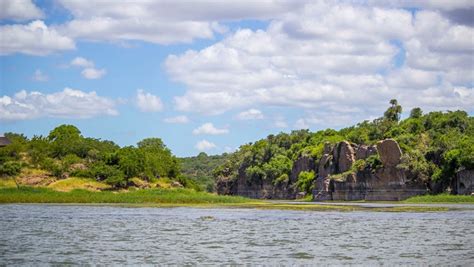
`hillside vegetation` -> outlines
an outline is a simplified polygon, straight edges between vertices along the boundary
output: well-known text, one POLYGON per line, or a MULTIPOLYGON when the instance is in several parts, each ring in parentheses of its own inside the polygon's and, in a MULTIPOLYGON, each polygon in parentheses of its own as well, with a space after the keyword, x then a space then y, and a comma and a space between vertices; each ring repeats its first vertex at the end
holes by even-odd
POLYGON ((24 134, 8 133, 4 134, 12 143, 0 149, 0 175, 4 177, 14 177, 17 184, 48 186, 61 189, 68 188, 113 189, 127 188, 131 186, 143 188, 152 187, 168 187, 168 185, 182 186, 199 189, 195 182, 181 175, 180 170, 180 165, 177 159, 159 138, 145 138, 135 146, 120 147, 111 141, 90 138, 82 136, 80 130, 72 125, 61 125, 52 130, 48 136, 35 136, 29 140, 24 134), (90 179, 101 184, 90 182, 83 179, 90 179), (74 177, 74 179, 63 180, 69 177, 74 177))
MULTIPOLYGON (((474 169, 474 118, 463 111, 431 112, 424 114, 420 108, 412 109, 408 118, 400 120, 402 108, 396 100, 391 100, 390 105, 383 116, 372 121, 364 121, 356 125, 338 130, 329 129, 313 132, 306 130, 301 130, 271 135, 264 139, 241 146, 238 151, 229 156, 225 163, 216 168, 214 175, 216 179, 227 182, 234 180, 244 171, 248 184, 264 180, 269 180, 276 184, 288 181, 294 162, 302 156, 311 157, 316 163, 322 157, 325 143, 335 144, 344 140, 358 144, 372 145, 383 139, 392 138, 398 142, 403 152, 402 162, 398 167, 408 170, 412 174, 410 178, 425 182, 431 188, 432 192, 438 193, 447 190, 458 169, 474 169)), ((311 172, 301 172, 296 183, 301 191, 311 192, 317 173, 311 172)), ((382 163, 376 154, 363 161, 357 162, 352 167, 362 169, 366 167, 374 169, 382 163)))
POLYGON ((226 153, 219 155, 212 155, 210 156, 203 152, 194 157, 178 158, 181 165, 181 170, 183 175, 191 179, 196 182, 199 186, 209 192, 215 192, 215 180, 213 176, 213 170, 224 163, 230 155, 226 153))

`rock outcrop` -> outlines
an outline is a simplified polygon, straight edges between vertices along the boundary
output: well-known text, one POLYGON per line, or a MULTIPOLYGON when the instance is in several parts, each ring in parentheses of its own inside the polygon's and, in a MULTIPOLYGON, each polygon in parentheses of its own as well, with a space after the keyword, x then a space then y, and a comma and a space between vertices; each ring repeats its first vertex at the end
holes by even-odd
POLYGON ((294 199, 303 195, 296 188, 297 176, 303 171, 314 171, 316 175, 314 184, 313 197, 314 201, 331 200, 402 200, 414 195, 426 193, 426 186, 421 183, 407 178, 407 173, 397 167, 401 160, 402 153, 397 141, 390 139, 379 141, 376 146, 358 145, 345 141, 332 145, 328 143, 324 145, 323 154, 316 162, 312 157, 302 156, 293 163, 292 171, 287 180, 275 182, 268 179, 253 179, 246 176, 246 166, 240 166, 236 177, 229 178, 224 176, 217 181, 217 193, 222 194, 238 195, 253 198, 282 199, 294 199), (373 155, 378 155, 383 166, 372 169, 369 165, 360 170, 353 170, 352 165, 358 160, 364 160, 373 155))
POLYGON ((400 162, 402 154, 401 150, 398 144, 395 140, 391 139, 388 139, 380 141, 377 144, 377 150, 383 165, 386 167, 393 167, 397 166, 400 162))
POLYGON ((333 157, 335 160, 335 168, 336 172, 340 173, 348 171, 351 168, 352 164, 355 160, 355 153, 353 148, 350 143, 346 141, 341 141, 343 142, 338 143, 335 148, 333 152, 333 157))
POLYGON ((296 183, 299 173, 303 171, 315 171, 315 163, 313 158, 308 156, 302 156, 293 163, 293 167, 288 180, 275 183, 274 181, 267 179, 252 179, 246 176, 246 170, 247 166, 241 166, 238 171, 237 177, 234 179, 230 179, 227 177, 218 178, 216 187, 218 194, 233 195, 245 196, 250 198, 269 199, 294 199, 301 194, 296 187, 296 183))
POLYGON ((396 167, 401 161, 402 152, 396 140, 388 139, 377 143, 377 147, 361 145, 359 146, 350 144, 344 141, 337 144, 332 151, 333 158, 330 154, 324 154, 320 160, 318 168, 319 172, 315 185, 315 189, 313 192, 314 200, 319 201, 326 200, 402 200, 414 195, 422 194, 426 192, 426 188, 422 183, 412 182, 407 179, 405 171, 396 167), (349 171, 355 160, 363 160, 378 153, 383 166, 374 170, 367 168, 353 172, 349 171), (331 179, 337 177, 339 179, 331 179))
POLYGON ((454 194, 467 195, 469 195, 474 194, 474 170, 462 170, 458 172, 457 172, 453 187, 452 189, 454 194))
POLYGON ((376 146, 374 146, 360 145, 356 151, 356 157, 355 155, 356 160, 365 159, 373 155, 377 155, 377 150, 376 146))

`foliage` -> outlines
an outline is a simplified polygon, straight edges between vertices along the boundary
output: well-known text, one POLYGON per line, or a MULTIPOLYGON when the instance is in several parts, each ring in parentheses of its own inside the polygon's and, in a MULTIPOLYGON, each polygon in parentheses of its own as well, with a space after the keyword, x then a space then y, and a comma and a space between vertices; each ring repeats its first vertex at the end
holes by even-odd
MULTIPOLYGON (((244 174, 250 183, 258 179, 269 179, 276 185, 286 180, 284 174, 288 174, 289 166, 301 156, 311 157, 316 162, 322 157, 325 143, 333 145, 344 140, 358 144, 375 145, 378 141, 388 138, 393 138, 399 143, 404 155, 399 167, 408 171, 413 179, 417 179, 427 182, 435 181, 443 183, 444 188, 448 187, 456 172, 464 168, 469 169, 474 169, 474 118, 463 111, 431 112, 424 114, 420 108, 411 109, 409 118, 401 120, 402 107, 397 100, 392 99, 388 108, 381 117, 371 121, 367 120, 352 126, 338 130, 327 129, 314 132, 304 130, 269 135, 267 138, 243 145, 222 164, 215 169, 214 178, 225 177, 229 179, 235 179, 240 174, 244 174)), ((378 155, 372 155, 363 162, 355 162, 352 167, 359 170, 368 169, 373 171, 383 166, 378 155)), ((350 169, 351 173, 357 172, 350 169)))
POLYGON ((184 176, 194 181, 202 188, 209 192, 214 192, 215 190, 214 186, 215 182, 213 172, 218 166, 222 166, 230 156, 229 154, 225 153, 221 155, 212 155, 210 156, 203 152, 194 157, 181 158, 178 160, 181 166, 181 171, 184 176))
POLYGON ((299 173, 298 178, 296 184, 297 188, 301 189, 300 190, 309 194, 313 188, 314 181, 315 179, 315 175, 314 171, 304 171, 299 173))
POLYGON ((22 164, 18 162, 14 161, 8 161, 1 164, 0 165, 0 176, 14 176, 18 175, 21 171, 22 167, 22 164))

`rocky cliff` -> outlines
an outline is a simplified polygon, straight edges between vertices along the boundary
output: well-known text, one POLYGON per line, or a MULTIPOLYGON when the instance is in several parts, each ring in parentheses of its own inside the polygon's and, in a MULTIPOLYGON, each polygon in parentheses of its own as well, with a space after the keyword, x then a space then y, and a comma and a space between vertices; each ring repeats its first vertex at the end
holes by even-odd
POLYGON ((397 142, 391 139, 387 139, 379 142, 373 146, 352 144, 346 141, 340 142, 334 145, 325 144, 322 156, 318 160, 308 156, 302 156, 295 161, 288 179, 283 181, 274 181, 262 179, 249 179, 245 174, 246 166, 241 166, 238 171, 237 178, 231 179, 223 177, 217 181, 217 193, 222 194, 239 195, 254 198, 281 199, 293 199, 300 195, 296 186, 299 173, 303 171, 314 171, 316 176, 312 198, 316 201, 327 200, 402 200, 414 195, 424 194, 427 190, 425 185, 416 179, 407 179, 408 173, 397 166, 401 161, 402 152, 397 142))
POLYGON ((323 155, 319 163, 319 170, 314 193, 314 200, 402 200, 412 196, 426 193, 426 186, 422 183, 416 180, 408 180, 406 171, 396 166, 401 163, 402 152, 397 142, 391 139, 381 141, 375 146, 359 146, 345 142, 338 143, 332 150, 326 149, 328 153, 323 155), (378 155, 380 160, 381 165, 377 166, 371 166, 363 162, 373 155, 378 155), (352 168, 356 160, 364 164, 359 164, 358 168, 352 168))

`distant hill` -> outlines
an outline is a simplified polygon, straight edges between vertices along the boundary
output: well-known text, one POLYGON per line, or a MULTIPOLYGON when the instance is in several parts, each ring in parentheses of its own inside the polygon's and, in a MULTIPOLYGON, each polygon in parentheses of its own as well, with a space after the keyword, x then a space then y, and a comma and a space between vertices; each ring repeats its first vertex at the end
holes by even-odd
POLYGON ((178 159, 181 166, 181 172, 184 176, 193 180, 197 183, 204 189, 209 192, 215 192, 215 180, 213 176, 213 170, 217 167, 223 164, 228 159, 229 155, 225 153, 221 155, 214 155, 208 156, 206 153, 202 152, 200 154, 194 157, 187 157, 178 159))

